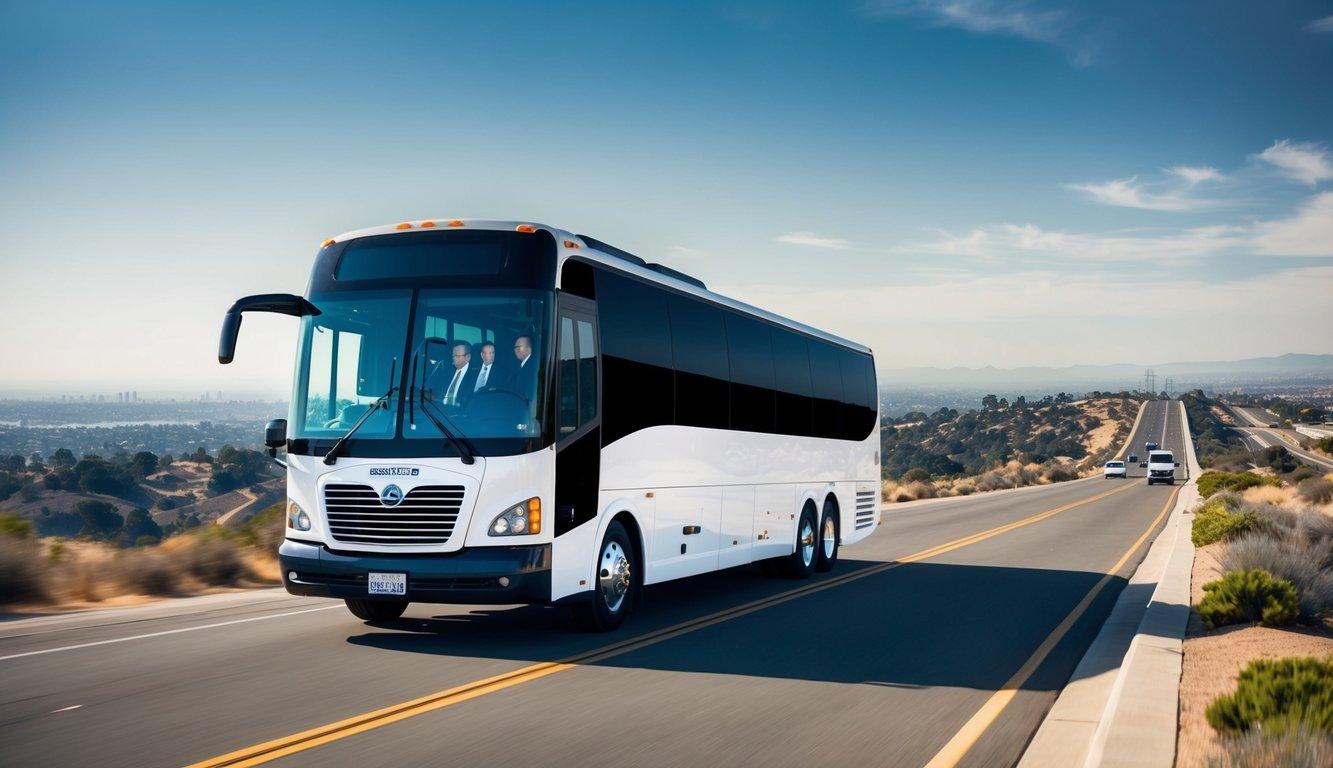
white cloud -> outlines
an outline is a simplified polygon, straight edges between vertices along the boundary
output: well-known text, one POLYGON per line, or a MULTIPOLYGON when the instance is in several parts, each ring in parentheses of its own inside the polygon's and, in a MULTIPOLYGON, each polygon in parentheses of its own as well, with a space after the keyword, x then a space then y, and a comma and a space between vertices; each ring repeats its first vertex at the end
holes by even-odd
POLYGON ((1305 27, 1308 31, 1324 33, 1333 32, 1333 15, 1312 21, 1305 27))
POLYGON ((1170 170, 1175 175, 1187 179, 1184 187, 1165 187, 1160 191, 1152 191, 1154 185, 1138 181, 1138 176, 1098 183, 1068 184, 1068 188, 1085 193, 1097 202, 1109 205, 1159 211, 1189 211, 1218 205, 1218 201, 1190 197, 1186 191, 1197 182, 1188 181, 1188 173, 1199 179, 1221 177, 1212 169, 1181 168, 1170 170), (1212 170, 1212 176, 1205 174, 1212 170))
POLYGON ((905 15, 925 17, 942 26, 952 26, 979 33, 998 34, 1052 43, 1060 38, 1067 25, 1067 14, 1063 11, 1035 10, 1026 2, 998 2, 994 0, 877 0, 864 5, 866 12, 876 16, 905 15))
POLYGON ((1255 157, 1274 166, 1282 173, 1288 177, 1312 186, 1321 181, 1333 178, 1333 165, 1328 152, 1323 146, 1309 142, 1294 142, 1284 139, 1276 141, 1273 145, 1255 157))
POLYGON ((793 232, 777 236, 776 241, 786 244, 836 250, 846 250, 852 248, 853 244, 847 240, 839 238, 822 236, 811 232, 793 232))
POLYGON ((1256 252, 1267 255, 1315 257, 1333 257, 1333 192, 1324 192, 1307 200, 1293 217, 1258 224, 1253 242, 1256 252))
POLYGON ((1217 254, 1247 243, 1246 231, 1242 227, 1226 226, 1200 227, 1164 234, 1102 233, 1075 233, 1045 230, 1033 224, 1003 224, 977 228, 961 236, 946 234, 933 241, 904 246, 901 251, 975 257, 990 261, 1097 262, 1112 264, 1116 262, 1158 260, 1178 262, 1217 254))
POLYGON ((1167 172, 1183 180, 1189 185, 1193 186, 1205 181, 1221 181, 1224 177, 1217 169, 1207 166, 1200 167, 1176 166, 1166 170, 1167 172))

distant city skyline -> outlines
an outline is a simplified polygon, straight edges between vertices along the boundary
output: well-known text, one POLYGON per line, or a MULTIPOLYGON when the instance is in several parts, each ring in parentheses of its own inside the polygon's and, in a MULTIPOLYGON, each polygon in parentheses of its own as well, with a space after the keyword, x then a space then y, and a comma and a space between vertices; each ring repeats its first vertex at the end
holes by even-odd
POLYGON ((5 5, 0 20, 0 96, 0 392, 71 384, 117 391, 286 395, 296 333, 291 317, 247 316, 234 365, 222 369, 214 358, 221 316, 232 300, 247 293, 302 292, 317 243, 343 230, 430 216, 519 218, 574 229, 699 276, 716 290, 873 346, 879 368, 1157 363, 1333 351, 1333 111, 1333 25, 1326 3, 1159 5, 1153 4, 886 0, 808 5, 728 2, 645 5, 461 5, 426 13, 419 4, 295 4, 247 8, 162 3, 5 5))

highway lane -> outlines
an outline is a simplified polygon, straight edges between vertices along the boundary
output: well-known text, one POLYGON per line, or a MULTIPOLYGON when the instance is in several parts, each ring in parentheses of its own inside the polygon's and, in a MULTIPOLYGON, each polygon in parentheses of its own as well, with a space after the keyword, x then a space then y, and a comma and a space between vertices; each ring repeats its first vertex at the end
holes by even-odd
POLYGON ((1333 470, 1333 460, 1304 446, 1310 439, 1294 430, 1268 426, 1268 424, 1281 422, 1278 417, 1265 409, 1252 408, 1230 405, 1228 407, 1239 424, 1236 428, 1247 448, 1258 450, 1275 446, 1281 446, 1302 460, 1316 467, 1326 470, 1333 470))
MULTIPOLYGON (((285 756, 274 764, 494 765, 524 761, 544 765, 828 764, 859 763, 922 765, 946 751, 944 764, 1001 765, 1014 763, 1146 549, 1147 534, 1158 530, 1173 489, 1099 478, 889 511, 876 535, 845 552, 838 570, 807 582, 768 580, 748 567, 650 588, 644 609, 614 635, 577 634, 560 611, 541 607, 478 608, 416 605, 402 621, 371 627, 322 602, 272 592, 194 607, 182 616, 163 608, 0 624, 0 765, 177 765, 205 759, 469 683, 581 654, 635 637, 647 641, 489 690, 377 727, 341 730, 336 740, 285 756), (981 717, 1008 682, 1018 689, 993 716, 981 717), (1034 672, 1012 681, 1027 664, 1034 672)), ((1128 444, 1138 453, 1146 439, 1180 451, 1178 404, 1152 403, 1128 444)))

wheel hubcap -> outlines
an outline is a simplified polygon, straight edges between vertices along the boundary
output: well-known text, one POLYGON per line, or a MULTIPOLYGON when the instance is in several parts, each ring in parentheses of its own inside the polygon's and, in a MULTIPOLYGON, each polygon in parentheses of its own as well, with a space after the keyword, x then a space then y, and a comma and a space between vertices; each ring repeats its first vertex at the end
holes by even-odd
POLYGON ((822 535, 823 547, 823 554, 826 561, 832 559, 835 551, 837 541, 835 521, 829 516, 824 519, 822 535))
POLYGON ((631 564, 625 552, 617 542, 609 541, 605 545, 599 561, 599 591, 606 606, 613 613, 619 610, 632 584, 631 564))
POLYGON ((803 563, 808 566, 813 562, 815 552, 816 540, 814 529, 808 518, 802 520, 800 542, 802 553, 803 563))

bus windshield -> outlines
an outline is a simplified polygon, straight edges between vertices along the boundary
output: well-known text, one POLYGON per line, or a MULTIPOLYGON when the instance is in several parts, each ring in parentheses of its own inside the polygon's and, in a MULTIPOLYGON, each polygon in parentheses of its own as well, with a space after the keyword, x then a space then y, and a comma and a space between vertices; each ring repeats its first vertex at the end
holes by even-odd
POLYGON ((321 314, 303 318, 288 433, 295 439, 326 441, 340 439, 386 394, 386 407, 375 409, 352 437, 345 455, 453 455, 445 432, 473 443, 478 453, 514 453, 516 442, 525 444, 542 435, 547 314, 551 305, 550 292, 522 289, 404 289, 348 290, 312 295, 311 300, 321 314))

